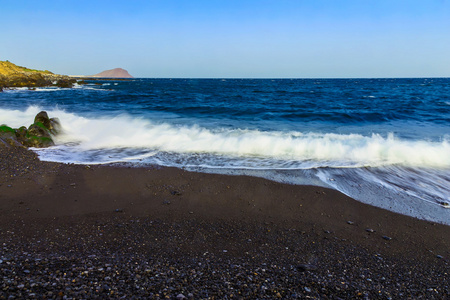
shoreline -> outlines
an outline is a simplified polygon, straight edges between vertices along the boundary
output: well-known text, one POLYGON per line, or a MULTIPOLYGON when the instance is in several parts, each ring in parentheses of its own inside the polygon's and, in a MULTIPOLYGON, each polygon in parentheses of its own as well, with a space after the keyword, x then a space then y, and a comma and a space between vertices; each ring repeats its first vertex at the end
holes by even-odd
POLYGON ((412 218, 361 203, 334 190, 319 187, 289 185, 254 177, 195 173, 167 167, 132 168, 111 166, 89 166, 41 162, 35 153, 25 149, 0 147, 0 242, 5 246, 0 258, 0 271, 2 276, 11 280, 6 290, 4 286, 0 296, 10 294, 26 296, 30 294, 81 297, 86 290, 91 297, 130 295, 139 295, 156 298, 175 298, 179 294, 196 299, 212 297, 221 298, 235 296, 247 298, 293 298, 293 294, 302 297, 323 298, 327 297, 382 298, 424 297, 442 299, 449 294, 448 276, 450 252, 450 226, 412 218), (45 267, 56 272, 45 289, 40 285, 31 286, 27 278, 40 278, 45 267), (61 286, 61 279, 70 271, 75 282, 61 286), (14 266, 23 277, 16 280, 9 270, 14 266), (136 263, 136 271, 131 271, 130 262, 136 263), (115 271, 121 273, 113 280, 112 275, 115 271), (74 288, 86 285, 81 291, 74 288), (89 281, 99 283, 90 286, 89 281))

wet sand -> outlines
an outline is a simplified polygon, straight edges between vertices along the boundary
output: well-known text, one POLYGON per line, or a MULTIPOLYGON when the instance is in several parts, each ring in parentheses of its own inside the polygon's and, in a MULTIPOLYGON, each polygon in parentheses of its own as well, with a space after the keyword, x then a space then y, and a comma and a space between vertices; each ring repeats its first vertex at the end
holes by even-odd
POLYGON ((336 191, 319 187, 286 185, 259 178, 194 173, 172 168, 133 168, 113 166, 84 166, 42 162, 29 150, 0 147, 0 276, 4 279, 0 286, 0 299, 14 295, 20 298, 137 298, 191 298, 195 299, 258 298, 315 298, 319 299, 358 298, 408 298, 443 299, 449 296, 450 227, 404 216, 360 203, 336 191))

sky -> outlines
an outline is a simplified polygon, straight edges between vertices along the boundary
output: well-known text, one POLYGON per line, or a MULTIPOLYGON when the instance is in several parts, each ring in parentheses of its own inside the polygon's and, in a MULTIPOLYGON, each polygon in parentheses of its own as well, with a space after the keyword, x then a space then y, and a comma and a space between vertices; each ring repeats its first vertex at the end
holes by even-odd
POLYGON ((79 75, 91 75, 120 66, 136 77, 187 78, 334 78, 399 77, 450 77, 450 0, 221 0, 153 0, 101 1, 69 0, 41 1, 0 0, 0 60, 8 60, 19 65, 37 69, 46 69, 58 74, 79 75))

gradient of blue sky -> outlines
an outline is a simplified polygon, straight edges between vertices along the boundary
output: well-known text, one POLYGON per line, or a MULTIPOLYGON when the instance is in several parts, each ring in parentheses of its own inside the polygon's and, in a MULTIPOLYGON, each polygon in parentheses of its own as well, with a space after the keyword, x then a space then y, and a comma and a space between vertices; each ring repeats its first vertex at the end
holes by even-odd
POLYGON ((0 0, 0 60, 9 60, 20 65, 66 74, 94 74, 106 69, 123 67, 136 77, 285 77, 294 78, 317 77, 450 77, 450 1, 444 0, 262 0, 218 0, 94 1, 44 1, 0 0))

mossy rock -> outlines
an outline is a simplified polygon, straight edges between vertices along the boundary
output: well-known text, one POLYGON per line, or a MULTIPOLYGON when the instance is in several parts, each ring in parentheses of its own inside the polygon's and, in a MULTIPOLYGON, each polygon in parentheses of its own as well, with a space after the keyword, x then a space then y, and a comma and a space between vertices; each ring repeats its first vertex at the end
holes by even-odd
POLYGON ((26 142, 26 146, 31 147, 40 148, 44 148, 48 147, 53 146, 55 145, 53 141, 50 137, 34 136, 29 136, 26 142))
POLYGON ((50 138, 51 136, 49 131, 41 122, 37 122, 37 123, 32 124, 28 129, 27 137, 29 138, 34 136, 39 137, 46 137, 50 138))
POLYGON ((60 132, 61 128, 60 121, 56 118, 49 119, 46 111, 42 111, 36 115, 34 123, 27 128, 23 126, 17 129, 14 129, 4 124, 0 125, 0 146, 28 147, 43 148, 55 145, 52 136, 60 132))
POLYGON ((36 116, 33 123, 44 129, 49 131, 52 134, 56 134, 60 132, 61 128, 60 122, 58 118, 49 118, 47 112, 43 111, 40 111, 36 116))
POLYGON ((43 124, 46 127, 44 128, 50 129, 50 120, 46 111, 41 111, 35 116, 34 121, 35 124, 39 122, 43 124))
POLYGON ((0 126, 0 133, 4 132, 8 132, 15 133, 15 130, 8 126, 4 124, 3 124, 1 125, 0 126))

